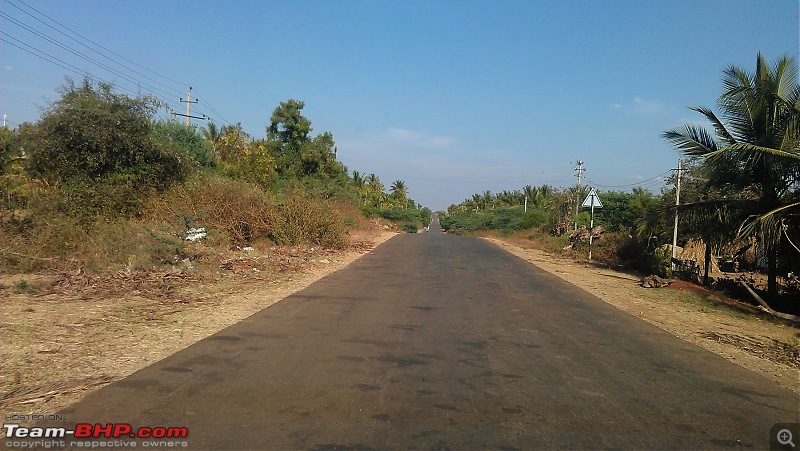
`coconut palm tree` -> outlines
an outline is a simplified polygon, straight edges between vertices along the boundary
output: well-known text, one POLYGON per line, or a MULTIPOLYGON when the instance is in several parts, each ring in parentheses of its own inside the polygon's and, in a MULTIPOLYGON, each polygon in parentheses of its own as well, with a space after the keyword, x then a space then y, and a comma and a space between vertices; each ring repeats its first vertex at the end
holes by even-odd
POLYGON ((211 148, 213 156, 217 157, 217 144, 220 138, 221 134, 217 127, 215 123, 209 122, 205 127, 200 129, 202 134, 204 138, 209 144, 211 148))
POLYGON ((788 57, 781 58, 771 67, 759 52, 754 74, 733 66, 724 71, 723 82, 724 89, 718 101, 721 119, 707 107, 690 107, 700 113, 713 125, 713 135, 704 128, 689 124, 663 133, 663 137, 672 143, 675 149, 687 155, 701 157, 708 168, 708 186, 725 192, 726 197, 686 206, 687 209, 725 209, 738 223, 740 236, 753 236, 757 238, 767 259, 768 291, 771 296, 777 295, 777 260, 786 249, 784 242, 790 238, 790 228, 795 234, 799 227, 798 220, 800 169, 800 89, 797 82, 797 67, 795 61, 788 57))
POLYGON ((392 195, 395 199, 403 203, 403 208, 406 208, 407 188, 403 180, 397 180, 392 183, 390 189, 392 195))

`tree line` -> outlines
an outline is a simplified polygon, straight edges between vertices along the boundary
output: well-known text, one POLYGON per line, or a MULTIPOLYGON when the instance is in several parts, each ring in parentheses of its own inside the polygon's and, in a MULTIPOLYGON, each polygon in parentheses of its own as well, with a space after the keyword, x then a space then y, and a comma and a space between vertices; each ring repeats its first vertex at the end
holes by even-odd
MULTIPOLYGON (((131 243, 158 236, 150 248, 164 248, 162 254, 179 254, 184 246, 173 239, 189 227, 204 226, 217 229, 226 239, 240 244, 261 238, 289 244, 307 241, 339 247, 346 239, 345 225, 359 223, 354 212, 390 217, 394 220, 423 224, 427 213, 408 196, 408 186, 400 179, 391 184, 387 193, 378 176, 353 173, 337 158, 337 148, 331 132, 313 134, 312 122, 301 113, 305 102, 290 99, 279 104, 268 119, 263 137, 255 138, 244 132, 240 123, 219 127, 211 122, 204 127, 188 126, 156 117, 162 103, 150 95, 130 96, 117 92, 112 85, 87 79, 77 82, 69 80, 59 89, 60 97, 43 110, 40 120, 12 129, 0 128, 0 265, 7 270, 41 266, 58 261, 60 266, 81 265, 78 254, 103 254, 90 248, 100 229, 128 233, 131 243), (165 223, 174 229, 169 233, 156 233, 165 223), (132 223, 140 224, 134 233, 132 223)), ((121 252, 113 250, 112 236, 104 246, 110 259, 121 252)))

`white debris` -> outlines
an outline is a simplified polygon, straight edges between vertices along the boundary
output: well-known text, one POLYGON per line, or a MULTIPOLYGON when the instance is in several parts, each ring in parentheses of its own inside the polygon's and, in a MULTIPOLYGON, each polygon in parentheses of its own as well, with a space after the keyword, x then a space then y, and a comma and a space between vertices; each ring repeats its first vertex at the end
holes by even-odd
POLYGON ((196 241, 200 239, 205 238, 207 235, 205 228, 192 228, 187 230, 185 239, 188 241, 196 241))

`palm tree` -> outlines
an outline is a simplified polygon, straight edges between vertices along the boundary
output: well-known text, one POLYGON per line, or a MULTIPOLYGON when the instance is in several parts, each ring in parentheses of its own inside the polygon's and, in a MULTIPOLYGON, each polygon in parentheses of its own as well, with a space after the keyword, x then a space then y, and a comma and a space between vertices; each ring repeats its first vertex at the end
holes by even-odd
POLYGON ((477 194, 473 194, 472 198, 472 202, 475 207, 476 211, 480 210, 481 206, 482 204, 483 206, 483 199, 481 195, 476 193, 477 194))
POLYGON ((364 206, 366 206, 367 198, 367 186, 365 178, 359 171, 355 170, 354 169, 352 178, 353 180, 353 184, 358 194, 364 201, 364 206))
POLYGON ((403 208, 406 208, 407 188, 404 181, 400 180, 397 180, 392 183, 390 190, 393 197, 397 200, 403 202, 403 208))
MULTIPOLYGON (((739 225, 739 236, 756 236, 768 261, 768 291, 771 296, 777 295, 777 267, 779 255, 787 248, 783 243, 790 238, 788 230, 798 231, 797 216, 799 202, 798 183, 800 179, 800 88, 797 83, 797 67, 795 61, 788 57, 780 58, 771 68, 759 52, 754 74, 732 66, 724 71, 723 84, 724 90, 717 103, 725 123, 709 109, 702 107, 691 107, 709 120, 714 128, 714 136, 703 128, 688 124, 664 133, 663 137, 672 143, 673 147, 684 154, 703 158, 708 168, 708 186, 719 189, 727 194, 724 198, 688 205, 687 209, 713 209, 726 208, 739 225)), ((793 256, 796 263, 798 255, 793 256)))
POLYGON ((218 130, 215 123, 209 122, 205 128, 201 128, 201 132, 204 138, 209 144, 212 150, 212 154, 217 158, 217 144, 220 138, 221 134, 218 130))

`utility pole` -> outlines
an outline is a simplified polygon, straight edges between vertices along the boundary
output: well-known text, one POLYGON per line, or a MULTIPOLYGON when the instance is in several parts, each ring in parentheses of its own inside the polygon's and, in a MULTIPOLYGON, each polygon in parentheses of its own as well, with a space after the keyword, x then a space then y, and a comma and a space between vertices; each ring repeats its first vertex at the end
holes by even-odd
POLYGON ((186 100, 180 99, 180 103, 186 103, 186 114, 182 114, 172 111, 173 119, 176 116, 181 116, 185 117, 185 125, 188 126, 190 125, 190 119, 192 118, 204 120, 210 119, 204 114, 203 116, 192 116, 190 107, 192 103, 197 104, 199 100, 191 101, 191 97, 192 87, 189 87, 186 100))
POLYGON ((682 163, 680 159, 678 163, 678 168, 673 170, 677 171, 676 194, 676 206, 674 226, 673 240, 672 251, 672 258, 675 259, 676 257, 676 252, 678 229, 678 207, 680 204, 680 193, 681 181, 682 163))
MULTIPOLYGON (((191 103, 191 94, 192 88, 190 85, 187 95, 187 100, 185 101, 186 105, 186 115, 185 124, 186 126, 190 125, 190 118, 191 114, 190 109, 191 103)), ((194 103, 198 102, 196 99, 194 103)))
POLYGON ((587 170, 583 168, 583 161, 578 159, 577 163, 578 167, 574 170, 578 172, 576 176, 578 180, 576 196, 576 204, 575 215, 576 217, 574 223, 574 230, 577 230, 577 216, 579 213, 580 198, 581 188, 581 181, 582 173, 587 170))

